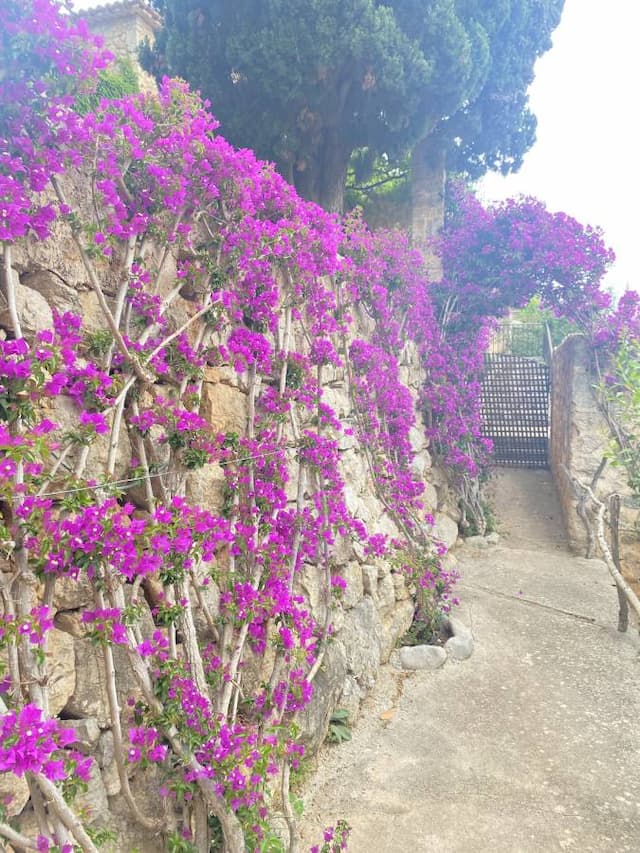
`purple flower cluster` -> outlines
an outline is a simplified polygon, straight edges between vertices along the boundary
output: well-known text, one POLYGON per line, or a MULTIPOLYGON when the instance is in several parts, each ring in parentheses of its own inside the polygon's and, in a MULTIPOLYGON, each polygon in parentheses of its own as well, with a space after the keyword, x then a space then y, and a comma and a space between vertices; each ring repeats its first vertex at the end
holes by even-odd
POLYGON ((19 777, 27 773, 41 773, 51 780, 63 780, 71 769, 83 780, 88 781, 91 761, 72 750, 66 749, 76 741, 75 733, 70 729, 63 727, 57 720, 45 718, 41 709, 31 704, 26 704, 18 711, 11 711, 0 717, 0 772, 12 772, 19 777))

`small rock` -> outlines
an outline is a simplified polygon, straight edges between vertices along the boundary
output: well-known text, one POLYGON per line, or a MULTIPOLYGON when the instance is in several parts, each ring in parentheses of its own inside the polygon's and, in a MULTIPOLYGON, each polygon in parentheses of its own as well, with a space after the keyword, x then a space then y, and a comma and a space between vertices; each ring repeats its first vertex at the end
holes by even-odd
POLYGON ((447 654, 444 648, 437 646, 423 645, 401 647, 399 651, 400 661, 404 669, 418 670, 425 669, 438 669, 446 660, 447 654))
POLYGON ((445 644, 445 654, 456 660, 465 660, 470 657, 473 652, 474 642, 471 635, 455 635, 448 640, 445 644))
POLYGON ((500 534, 494 531, 489 534, 485 537, 488 544, 493 545, 497 545, 500 540, 500 534))

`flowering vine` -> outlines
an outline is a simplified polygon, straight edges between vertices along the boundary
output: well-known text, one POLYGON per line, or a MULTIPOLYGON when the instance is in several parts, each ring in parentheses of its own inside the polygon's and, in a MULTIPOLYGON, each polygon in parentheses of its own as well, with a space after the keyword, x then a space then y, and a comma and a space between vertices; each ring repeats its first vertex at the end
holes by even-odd
MULTIPOLYGON (((30 849, 95 849, 100 835, 75 811, 61 774, 87 786, 91 761, 75 754, 71 737, 50 712, 48 637, 56 620, 55 602, 63 583, 90 591, 72 631, 95 647, 102 671, 119 788, 133 820, 162 846, 207 850, 217 835, 231 852, 276 844, 267 818, 279 778, 291 849, 297 844, 288 795, 289 775, 301 758, 295 716, 309 702, 331 631, 332 599, 345 584, 333 569, 332 550, 338 539, 353 538, 377 556, 396 546, 350 515, 338 458, 343 425, 323 397, 327 371, 349 370, 363 438, 371 437, 371 476, 407 544, 432 549, 412 464, 413 399, 401 383, 395 358, 404 308, 365 281, 379 247, 363 248, 359 258, 339 253, 351 241, 336 219, 304 201, 266 164, 226 143, 205 105, 183 83, 166 80, 156 96, 137 94, 98 102, 89 96, 109 58, 87 29, 54 0, 21 0, 11 5, 2 37, 0 211, 6 337, 0 342, 1 548, 6 567, 2 575, 2 737, 7 771, 25 773, 40 832, 31 840, 0 819, 0 833, 30 849), (67 245, 101 320, 89 328, 74 311, 54 311, 50 328, 30 328, 20 310, 20 272, 34 246, 67 245), (242 428, 215 431, 206 413, 208 386, 222 381, 242 400, 242 428), (326 616, 317 624, 297 587, 303 564, 317 567, 326 616), (364 299, 375 315, 374 354, 354 335, 355 315, 364 299), (152 778, 166 805, 160 813, 139 797, 142 776, 152 778), (215 483, 221 501, 203 505, 192 498, 198 476, 215 483), (384 367, 379 382, 366 365, 377 352, 384 367), (128 695, 122 695, 123 667, 128 671, 128 695), (257 677, 248 664, 258 659, 257 677)), ((412 278, 413 298, 427 304, 425 280, 412 278)), ((336 839, 343 847, 349 830, 341 823, 336 839)))

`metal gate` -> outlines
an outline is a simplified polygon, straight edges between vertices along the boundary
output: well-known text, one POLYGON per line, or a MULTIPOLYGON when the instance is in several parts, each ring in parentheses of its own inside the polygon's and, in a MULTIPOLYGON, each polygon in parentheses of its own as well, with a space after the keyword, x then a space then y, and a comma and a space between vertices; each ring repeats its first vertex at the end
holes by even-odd
POLYGON ((548 468, 550 393, 550 373, 548 363, 548 336, 545 324, 521 324, 511 323, 501 325, 494 335, 489 352, 485 354, 484 372, 482 386, 482 411, 484 435, 493 441, 493 462, 502 465, 535 468, 548 468))

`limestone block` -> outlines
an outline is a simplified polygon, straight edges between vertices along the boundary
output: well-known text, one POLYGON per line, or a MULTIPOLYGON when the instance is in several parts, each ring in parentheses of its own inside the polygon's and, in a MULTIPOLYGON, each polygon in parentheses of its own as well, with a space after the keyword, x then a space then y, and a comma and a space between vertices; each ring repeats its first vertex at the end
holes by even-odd
MULTIPOLYGON (((79 421, 79 410, 69 397, 57 397, 49 401, 47 414, 49 418, 57 424, 59 428, 52 435, 63 442, 65 434, 77 430, 79 421)), ((86 469, 93 477, 101 476, 106 470, 111 439, 111 431, 97 435, 90 446, 89 459, 86 469)), ((114 471, 116 479, 124 478, 129 470, 132 453, 131 444, 127 431, 124 426, 120 429, 116 454, 114 471)), ((107 422, 111 427, 113 414, 105 414, 107 422)))
POLYGON ((377 569, 374 565, 362 565, 363 590, 365 594, 371 596, 372 598, 376 595, 377 581, 377 569))
POLYGON ((395 605, 395 591, 393 581, 388 569, 384 567, 384 563, 380 560, 377 565, 366 564, 362 566, 363 589, 365 594, 371 597, 377 610, 383 612, 387 611, 395 605))
MULTIPOLYGON (((51 309, 46 300, 40 293, 19 283, 18 275, 14 271, 13 275, 15 290, 16 306, 23 334, 31 335, 36 332, 51 328, 53 324, 53 318, 51 309)), ((0 301, 0 325, 8 329, 12 327, 9 310, 4 297, 0 301)))
POLYGON ((341 422, 350 417, 352 412, 353 406, 350 396, 343 385, 334 387, 323 385, 322 392, 322 403, 330 407, 341 422))
POLYGON ((432 463, 430 453, 426 450, 420 450, 416 455, 412 461, 411 466, 411 474, 417 479, 424 479, 431 467, 432 463))
POLYGON ((397 526, 388 513, 385 510, 378 518, 375 525, 375 533, 380 533, 385 535, 390 539, 399 538, 400 532, 397 526))
POLYGON ((404 575, 399 572, 395 572, 391 575, 396 601, 403 601, 408 599, 410 595, 404 575))
POLYGON ((56 309, 58 313, 63 314, 67 312, 79 313, 80 303, 78 291, 64 283, 60 277, 48 269, 40 269, 22 276, 21 283, 30 289, 38 292, 45 300, 49 306, 56 309))
POLYGON ((81 622, 81 614, 77 611, 73 610, 71 611, 61 611, 57 613, 54 618, 54 625, 61 631, 75 638, 84 638, 86 635, 86 625, 81 622))
MULTIPOLYGON (((355 513, 355 517, 363 521, 372 532, 386 532, 382 529, 378 529, 382 526, 388 527, 388 520, 383 522, 381 518, 383 507, 379 500, 372 493, 365 493, 360 496, 358 507, 355 513)), ((397 528, 393 525, 396 532, 391 535, 397 535, 397 528)))
POLYGON ((428 446, 428 440, 423 429, 418 426, 412 426, 409 432, 409 439, 411 447, 414 453, 420 453, 427 450, 428 446))
MULTIPOLYGON (((76 671, 81 674, 76 683, 75 689, 64 706, 64 712, 69 716, 78 718, 95 717, 100 728, 107 728, 110 723, 109 709, 106 688, 102 648, 88 639, 73 639, 73 653, 76 671)), ((120 707, 125 708, 128 697, 139 698, 141 694, 129 663, 126 651, 121 646, 113 646, 114 659, 117 676, 117 691, 120 707)))
POLYGON ((78 293, 79 311, 82 317, 83 330, 89 333, 106 329, 106 321, 104 313, 93 290, 83 290, 78 293))
POLYGON ((342 597, 342 605, 345 610, 355 607, 362 598, 364 593, 362 568, 357 561, 352 561, 341 567, 339 573, 345 580, 347 585, 342 597))
POLYGON ((427 509, 433 511, 437 509, 437 500, 438 502, 437 492, 434 486, 429 482, 427 482, 421 497, 421 499, 427 509))
POLYGON ((349 724, 353 725, 356 721, 359 715, 360 704, 365 695, 355 679, 352 675, 348 674, 345 677, 341 692, 337 704, 338 707, 347 711, 349 724))
POLYGON ((59 611, 76 610, 80 608, 85 607, 92 603, 93 599, 93 592, 91 584, 87 577, 82 572, 77 579, 69 577, 60 577, 56 580, 53 601, 53 606, 54 610, 59 611))
POLYGON ((30 795, 29 788, 24 776, 19 777, 10 772, 0 773, 0 804, 5 808, 8 817, 15 817, 21 813, 27 804, 30 795))
POLYGON ((92 761, 87 790, 78 792, 74 801, 74 810, 86 815, 85 819, 89 825, 98 824, 102 826, 111 827, 113 823, 109 808, 109 803, 103 780, 97 762, 92 761))
POLYGON ((344 498, 347 509, 354 517, 360 509, 360 499, 356 488, 348 481, 346 481, 344 489, 344 498))
MULTIPOLYGON (((30 838, 36 838, 40 833, 40 828, 31 803, 29 803, 24 809, 17 820, 17 825, 20 832, 30 838)), ((23 853, 21 849, 19 853, 23 853)))
POLYGON ((186 499, 191 503, 213 512, 218 512, 222 508, 226 487, 226 482, 223 469, 218 464, 212 463, 205 466, 190 474, 186 482, 186 499))
POLYGON ((341 454, 340 459, 340 472, 345 483, 345 488, 351 493, 348 497, 352 500, 365 488, 368 480, 368 468, 364 454, 356 450, 348 450, 341 454))
POLYGON ((211 424, 212 430, 216 433, 234 432, 240 435, 245 433, 247 421, 247 396, 238 389, 222 383, 213 384, 206 381, 203 386, 202 402, 200 414, 211 424))
POLYGON ((301 730, 301 738, 311 752, 315 751, 325 739, 332 711, 337 707, 338 699, 342 692, 347 674, 347 655, 344 645, 339 640, 334 640, 327 647, 323 663, 314 681, 314 694, 310 702, 300 713, 298 722, 301 730))
POLYGON ((237 373, 231 365, 219 365, 215 367, 206 367, 204 370, 204 379, 206 383, 210 383, 215 385, 220 384, 227 386, 246 393, 246 383, 243 381, 242 374, 237 373))
POLYGON ((353 542, 350 535, 343 536, 337 535, 331 551, 331 557, 334 564, 341 567, 349 562, 353 557, 353 542))
POLYGON ((77 677, 73 651, 74 647, 74 639, 68 634, 54 627, 47 635, 47 643, 46 658, 48 677, 49 701, 49 712, 51 716, 57 716, 65 706, 75 690, 77 677))
POLYGON ((386 574, 379 578, 377 589, 377 606, 380 613, 384 615, 394 608, 396 601, 393 577, 391 574, 386 574))
POLYGON ((444 543, 448 550, 454 545, 458 537, 458 525, 447 515, 438 512, 435 517, 435 522, 433 530, 434 537, 444 543))
POLYGON ((381 659, 381 649, 383 645, 383 630, 379 615, 371 598, 365 597, 357 606, 346 613, 343 626, 336 634, 336 638, 344 645, 348 672, 352 674, 362 689, 368 690, 373 687, 381 659))
POLYGON ((108 797, 113 797, 120 793, 121 789, 121 784, 118 772, 115 758, 114 739, 111 730, 107 729, 101 733, 96 750, 96 759, 101 770, 103 784, 108 797))
POLYGON ((382 619, 383 635, 383 641, 381 651, 381 660, 383 663, 388 661, 399 640, 409 629, 413 621, 415 608, 413 600, 408 599, 398 602, 394 608, 386 612, 382 619))
POLYGON ((343 430, 337 434, 336 438, 338 449, 341 453, 354 449, 357 445, 357 441, 355 433, 356 423, 349 418, 345 418, 342 420, 343 426, 343 430), (349 433, 345 432, 345 428, 349 430, 349 433))
POLYGON ((304 562, 297 576, 296 581, 310 606, 312 613, 316 613, 321 605, 323 604, 322 597, 323 582, 321 572, 318 566, 304 562))

